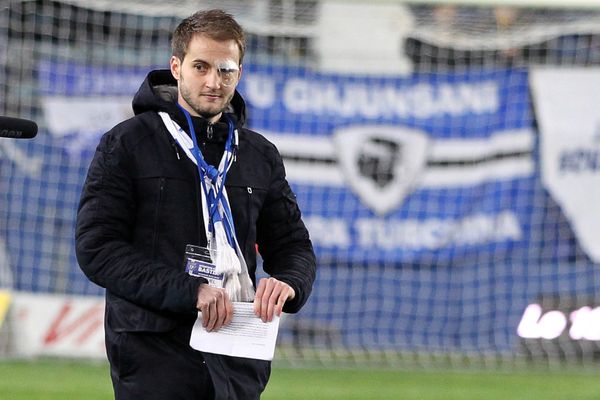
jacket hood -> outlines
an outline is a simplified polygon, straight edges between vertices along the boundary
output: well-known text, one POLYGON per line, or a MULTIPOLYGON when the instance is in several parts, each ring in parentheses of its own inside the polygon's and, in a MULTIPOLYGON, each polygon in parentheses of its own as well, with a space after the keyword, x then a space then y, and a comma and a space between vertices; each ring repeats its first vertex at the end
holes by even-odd
MULTIPOLYGON (((134 114, 137 115, 149 111, 153 111, 157 112, 162 111, 166 112, 179 121, 185 121, 183 114, 176 104, 177 100, 177 82, 168 69, 150 71, 133 99, 132 103, 134 114)), ((236 90, 228 108, 225 112, 233 115, 240 125, 244 124, 246 117, 246 109, 244 100, 237 90, 236 90)))

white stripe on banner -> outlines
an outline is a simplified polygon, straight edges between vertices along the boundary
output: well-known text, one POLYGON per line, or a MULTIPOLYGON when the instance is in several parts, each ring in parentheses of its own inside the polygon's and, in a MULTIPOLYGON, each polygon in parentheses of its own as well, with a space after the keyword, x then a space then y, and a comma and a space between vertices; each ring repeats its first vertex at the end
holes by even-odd
MULTIPOLYGON (((476 185, 487 181, 516 179, 531 176, 534 172, 534 161, 531 154, 535 144, 535 137, 531 128, 498 132, 485 139, 443 139, 429 140, 424 168, 415 185, 426 188, 437 188, 476 185)), ((341 148, 337 149, 332 138, 312 135, 265 133, 265 136, 275 144, 284 158, 288 179, 293 183, 321 186, 348 186, 339 161, 341 148)))
POLYGON ((478 160, 492 157, 497 154, 505 154, 531 152, 534 147, 534 134, 530 128, 497 132, 486 139, 442 139, 431 142, 429 152, 429 159, 434 160, 440 159, 458 161, 478 160))
POLYGON ((289 160, 285 159, 284 161, 288 180, 295 183, 319 186, 331 186, 340 187, 345 186, 345 180, 341 170, 337 165, 325 165, 312 162, 289 160))
POLYGON ((430 168, 426 171, 421 179, 421 187, 434 188, 438 188, 458 186, 471 186, 494 180, 508 180, 528 177, 532 175, 534 171, 534 164, 532 159, 516 159, 499 160, 490 161, 480 165, 458 167, 430 168))

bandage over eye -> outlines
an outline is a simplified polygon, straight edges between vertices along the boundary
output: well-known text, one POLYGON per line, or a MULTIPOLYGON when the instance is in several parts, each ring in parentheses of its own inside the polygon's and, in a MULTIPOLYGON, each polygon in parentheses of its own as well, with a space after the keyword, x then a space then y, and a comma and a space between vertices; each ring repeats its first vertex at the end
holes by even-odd
POLYGON ((239 76, 239 66, 234 60, 228 59, 223 60, 219 60, 215 62, 215 67, 221 80, 221 84, 225 86, 231 86, 237 83, 239 76))

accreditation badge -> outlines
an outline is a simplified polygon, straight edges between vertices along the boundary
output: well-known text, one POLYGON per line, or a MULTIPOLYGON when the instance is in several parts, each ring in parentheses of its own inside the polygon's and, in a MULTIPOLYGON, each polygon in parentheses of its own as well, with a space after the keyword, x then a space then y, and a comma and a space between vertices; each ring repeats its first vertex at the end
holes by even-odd
POLYGON ((190 276, 205 278, 210 286, 221 288, 223 288, 224 280, 224 274, 219 274, 215 273, 216 267, 213 261, 215 250, 200 246, 187 244, 185 254, 185 270, 190 276))

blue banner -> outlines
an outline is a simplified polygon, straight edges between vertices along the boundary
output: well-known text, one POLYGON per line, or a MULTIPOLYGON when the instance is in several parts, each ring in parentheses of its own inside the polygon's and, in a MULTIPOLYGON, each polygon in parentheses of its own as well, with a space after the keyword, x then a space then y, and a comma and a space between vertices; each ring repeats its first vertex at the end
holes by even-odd
POLYGON ((471 73, 445 74, 419 74, 404 78, 394 77, 344 76, 321 74, 298 68, 249 66, 239 88, 249 105, 249 119, 252 128, 263 133, 277 144, 285 160, 289 178, 297 193, 317 251, 322 258, 338 262, 433 263, 445 265, 480 259, 485 254, 509 258, 531 245, 531 211, 534 206, 532 186, 536 178, 534 154, 536 137, 533 130, 527 71, 505 70, 471 73))

